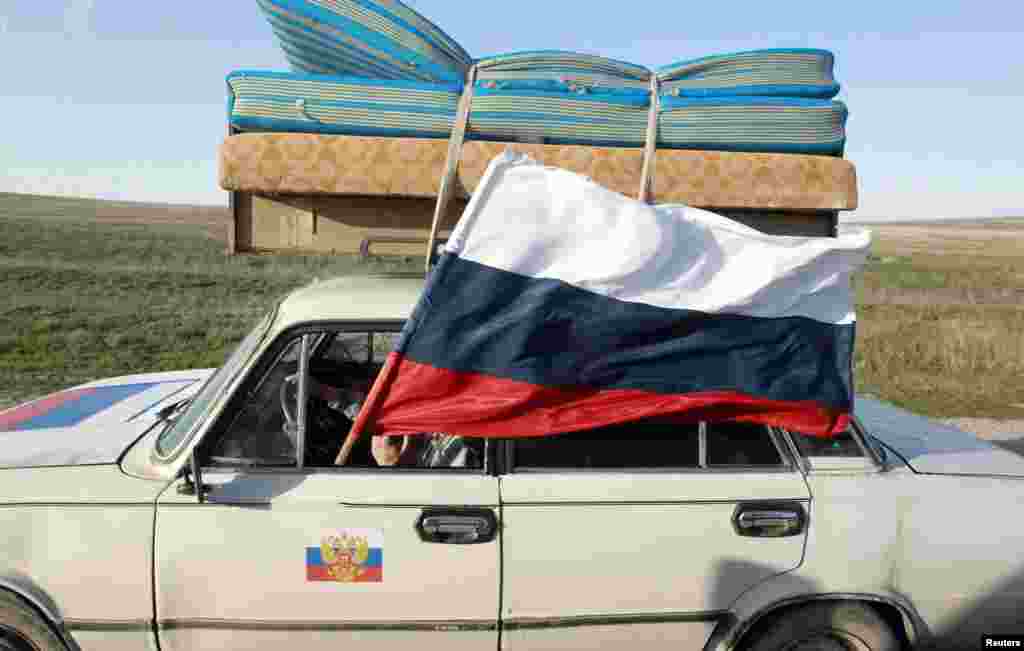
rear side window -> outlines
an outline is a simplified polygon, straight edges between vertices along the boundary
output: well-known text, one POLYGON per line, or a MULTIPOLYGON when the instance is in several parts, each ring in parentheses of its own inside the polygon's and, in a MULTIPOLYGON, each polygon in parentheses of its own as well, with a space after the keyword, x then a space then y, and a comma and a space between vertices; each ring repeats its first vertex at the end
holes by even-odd
POLYGON ((580 470, 625 469, 665 469, 778 468, 786 465, 770 429, 766 426, 742 423, 702 423, 684 424, 662 420, 647 420, 583 431, 542 437, 513 440, 513 464, 516 469, 576 469, 580 470))
POLYGON ((707 465, 711 467, 722 466, 779 466, 783 464, 781 453, 774 443, 770 430, 766 426, 748 423, 720 422, 710 422, 705 425, 707 433, 707 465))
POLYGON ((653 421, 642 421, 576 432, 514 441, 514 463, 517 468, 530 469, 595 469, 650 468, 697 468, 699 463, 698 424, 681 424, 653 421))

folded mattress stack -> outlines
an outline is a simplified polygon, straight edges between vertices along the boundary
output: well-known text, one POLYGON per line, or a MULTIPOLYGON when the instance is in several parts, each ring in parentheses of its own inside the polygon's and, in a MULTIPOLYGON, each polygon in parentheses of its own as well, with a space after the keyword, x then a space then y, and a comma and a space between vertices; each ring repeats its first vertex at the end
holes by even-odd
MULTIPOLYGON (((398 0, 257 0, 290 64, 292 72, 241 70, 227 75, 230 136, 221 149, 221 186, 232 191, 263 193, 351 194, 354 188, 383 187, 401 195, 411 171, 444 170, 447 139, 464 128, 463 158, 489 150, 473 143, 521 143, 546 162, 562 164, 615 187, 627 176, 636 184, 645 159, 656 161, 653 199, 711 206, 811 210, 851 209, 856 206, 856 181, 852 165, 841 159, 845 143, 846 107, 834 98, 840 89, 833 76, 833 54, 818 49, 770 49, 719 55, 675 63, 656 69, 593 55, 559 51, 533 51, 474 58, 440 28, 398 0), (692 190, 669 188, 662 172, 676 169, 710 178, 728 168, 734 176, 717 184, 729 198, 719 199, 698 181, 688 178, 692 190), (737 188, 761 186, 774 182, 787 182, 789 189, 740 200, 737 188), (375 166, 372 176, 354 160, 372 155, 375 166)), ((473 183, 460 183, 457 192, 465 195, 473 183)), ((404 196, 425 196, 418 190, 404 196)))
MULTIPOLYGON (((657 147, 841 155, 845 141, 846 107, 828 98, 839 90, 831 78, 831 55, 821 51, 765 51, 710 58, 697 63, 672 65, 658 75, 657 147)), ((651 101, 651 79, 622 74, 616 78, 592 56, 582 60, 572 53, 529 53, 481 60, 477 68, 466 135, 467 140, 482 140, 625 147, 644 146, 651 101)), ((452 131, 464 83, 399 79, 378 79, 299 72, 238 71, 228 75, 230 122, 237 131, 279 131, 395 137, 447 137, 452 131)))

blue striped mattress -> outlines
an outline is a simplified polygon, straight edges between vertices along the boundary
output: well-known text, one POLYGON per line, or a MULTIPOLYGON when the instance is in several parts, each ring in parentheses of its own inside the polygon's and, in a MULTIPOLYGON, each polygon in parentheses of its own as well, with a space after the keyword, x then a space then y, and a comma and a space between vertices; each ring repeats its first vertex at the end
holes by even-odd
POLYGON ((653 71, 639 65, 587 54, 557 51, 516 52, 475 59, 439 27, 398 0, 257 0, 294 72, 442 83, 464 81, 471 65, 478 65, 478 79, 494 88, 519 89, 551 89, 582 92, 624 93, 647 92, 654 75, 668 95, 699 97, 747 95, 802 97, 829 99, 840 90, 833 76, 834 57, 829 51, 813 49, 771 49, 725 54, 674 63, 653 71))
POLYGON ((294 71, 359 76, 376 79, 397 79, 427 81, 463 81, 474 60, 456 42, 430 21, 398 0, 257 0, 294 71))
MULTIPOLYGON (((295 132, 396 137, 449 137, 463 85, 457 82, 422 82, 263 71, 239 71, 228 75, 230 125, 239 132, 295 132)), ((841 102, 809 97, 680 95, 672 88, 661 95, 658 125, 658 147, 842 155, 845 139, 846 108, 841 102)), ((577 90, 505 80, 508 84, 492 84, 486 77, 476 82, 467 139, 555 144, 642 147, 645 140, 650 99, 647 92, 577 90)))

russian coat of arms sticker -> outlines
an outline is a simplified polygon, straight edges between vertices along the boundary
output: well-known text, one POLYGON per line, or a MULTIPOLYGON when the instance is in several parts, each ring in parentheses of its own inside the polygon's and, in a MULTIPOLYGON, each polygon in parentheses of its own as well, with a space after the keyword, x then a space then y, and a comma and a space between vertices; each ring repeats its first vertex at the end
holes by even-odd
POLYGON ((319 546, 306 547, 306 580, 312 582, 369 583, 383 582, 383 535, 380 530, 370 529, 350 529, 322 534, 319 546))

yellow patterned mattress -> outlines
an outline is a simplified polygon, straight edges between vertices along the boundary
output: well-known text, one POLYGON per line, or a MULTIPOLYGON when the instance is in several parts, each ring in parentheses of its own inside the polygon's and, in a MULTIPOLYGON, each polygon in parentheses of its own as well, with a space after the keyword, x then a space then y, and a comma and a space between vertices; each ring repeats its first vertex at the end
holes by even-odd
MULTIPOLYGON (((445 165, 448 139, 394 138, 290 133, 248 133, 229 136, 220 147, 219 164, 220 185, 225 190, 257 194, 398 196, 427 198, 435 197, 445 165)), ((830 156, 688 150, 658 150, 654 166, 653 199, 654 203, 681 203, 697 207, 768 210, 854 210, 857 206, 857 182, 854 164, 844 159, 830 156)), ((640 184, 643 149, 469 141, 463 144, 456 194, 465 197, 474 190, 492 157, 509 147, 521 151, 546 164, 578 172, 620 193, 636 196, 640 184)))

